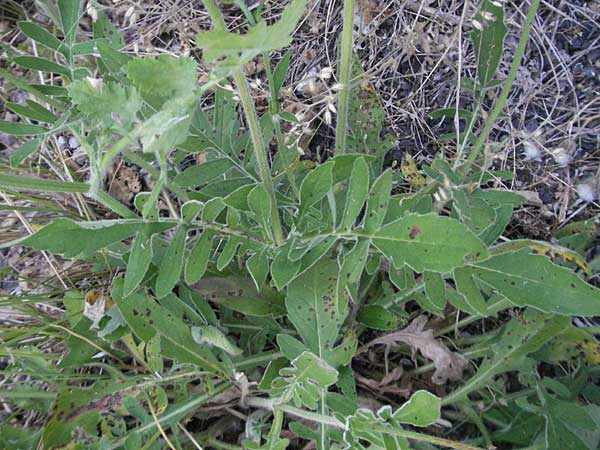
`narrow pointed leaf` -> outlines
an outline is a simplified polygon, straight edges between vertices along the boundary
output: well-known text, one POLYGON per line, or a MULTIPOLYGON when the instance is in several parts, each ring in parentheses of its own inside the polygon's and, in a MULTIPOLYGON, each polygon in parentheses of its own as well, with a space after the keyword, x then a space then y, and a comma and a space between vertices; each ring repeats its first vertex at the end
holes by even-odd
POLYGON ((390 170, 386 170, 374 183, 369 193, 365 214, 364 225, 364 229, 365 233, 370 234, 374 233, 378 229, 379 229, 386 215, 392 187, 392 174, 390 170))
POLYGON ((369 192, 369 168, 364 158, 358 158, 354 163, 348 187, 345 208, 339 229, 349 231, 353 226, 361 210, 369 192))
POLYGON ((153 251, 151 243, 147 236, 142 232, 137 232, 132 244, 123 285, 123 295, 126 296, 130 295, 139 285, 143 279, 152 260, 153 255, 153 251))
POLYGON ((156 294, 158 298, 162 298, 171 292, 179 280, 184 261, 184 251, 187 234, 187 230, 184 226, 180 226, 177 230, 171 242, 163 259, 163 264, 160 266, 156 282, 156 294))
POLYGON ((212 246, 212 238, 210 234, 205 232, 201 237, 196 240, 187 259, 185 267, 184 279, 187 284, 192 284, 199 280, 205 273, 209 259, 212 246))

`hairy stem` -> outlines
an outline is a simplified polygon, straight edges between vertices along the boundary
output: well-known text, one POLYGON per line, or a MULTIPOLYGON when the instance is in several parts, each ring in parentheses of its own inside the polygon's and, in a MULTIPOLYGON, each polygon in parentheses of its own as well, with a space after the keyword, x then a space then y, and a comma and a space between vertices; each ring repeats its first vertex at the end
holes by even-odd
POLYGON ((352 68, 352 38, 354 22, 354 0, 344 0, 344 15, 343 28, 341 38, 341 43, 340 66, 338 74, 338 78, 341 85, 341 89, 338 96, 336 131, 335 151, 338 155, 346 152, 349 101, 351 89, 350 83, 352 68))
MULTIPOLYGON (((272 206, 271 213, 271 223, 275 244, 280 244, 283 240, 283 235, 269 164, 267 158, 267 151, 259 125, 258 118, 253 101, 249 92, 247 82, 241 70, 236 70, 232 75, 237 86, 242 104, 250 132, 260 177, 266 190, 270 194, 272 206)), ((216 30, 226 31, 226 26, 222 16, 214 0, 203 0, 203 3, 209 14, 216 30)))
POLYGON ((271 173, 267 157, 267 151, 260 128, 259 123, 254 104, 248 89, 248 83, 240 70, 234 72, 233 76, 237 87, 248 124, 254 149, 254 153, 257 161, 259 173, 265 189, 271 197, 272 208, 271 209, 271 223, 275 244, 279 245, 283 240, 283 234, 272 180, 271 173))
POLYGON ((530 33, 533 21, 536 13, 539 6, 540 0, 532 0, 523 27, 519 42, 508 74, 499 97, 489 114, 484 127, 465 162, 462 166, 460 170, 463 175, 467 173, 482 149, 490 132, 501 112, 506 102, 521 62, 530 33))
MULTIPOLYGON (((293 416, 332 427, 342 429, 347 426, 334 417, 311 412, 284 404, 283 405, 277 404, 271 399, 255 397, 248 397, 245 402, 249 406, 273 410, 276 408, 293 416)), ((482 449, 458 442, 400 429, 392 429, 387 426, 367 423, 365 431, 380 433, 402 437, 445 447, 462 450, 480 450, 482 449)))

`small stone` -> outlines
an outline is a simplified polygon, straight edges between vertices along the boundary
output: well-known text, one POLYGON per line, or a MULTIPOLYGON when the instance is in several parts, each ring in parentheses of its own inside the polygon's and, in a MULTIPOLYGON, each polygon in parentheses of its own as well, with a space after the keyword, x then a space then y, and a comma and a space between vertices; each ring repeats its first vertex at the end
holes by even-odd
POLYGON ((580 199, 588 203, 594 201, 596 197, 596 194, 592 185, 588 183, 583 183, 576 186, 576 191, 580 199))
POLYGON ((68 141, 69 148, 72 149, 76 149, 80 147, 80 144, 76 137, 70 137, 68 141))

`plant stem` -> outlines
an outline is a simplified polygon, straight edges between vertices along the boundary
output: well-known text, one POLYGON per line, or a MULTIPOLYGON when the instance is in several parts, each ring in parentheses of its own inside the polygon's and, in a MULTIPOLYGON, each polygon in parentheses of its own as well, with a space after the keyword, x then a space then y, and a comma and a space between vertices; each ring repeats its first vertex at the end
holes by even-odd
POLYGON ((236 70, 233 75, 240 97, 250 131, 259 173, 265 189, 271 198, 271 225, 275 244, 278 245, 283 241, 283 234, 273 184, 271 177, 271 173, 267 157, 267 151, 260 128, 258 119, 253 101, 249 91, 247 82, 241 70, 236 70))
MULTIPOLYGON (((289 181, 292 190, 296 198, 299 199, 299 190, 294 173, 290 166, 294 159, 290 162, 286 153, 287 147, 282 133, 281 124, 281 120, 279 116, 280 107, 276 90, 273 72, 271 68, 270 60, 267 52, 262 52, 262 55, 269 88, 269 109, 273 122, 278 149, 284 158, 287 169, 285 171, 289 181)), ((243 12, 251 26, 256 26, 256 22, 251 12, 243 0, 236 0, 236 4, 243 12)))
MULTIPOLYGON (((248 397, 245 402, 249 406, 273 410, 276 408, 291 415, 311 421, 336 428, 343 429, 347 426, 334 417, 319 414, 293 407, 285 404, 281 405, 274 403, 271 399, 255 397, 248 397)), ((445 439, 405 430, 397 430, 371 423, 367 423, 364 431, 374 432, 403 437, 419 441, 461 450, 481 450, 480 448, 445 439)))
POLYGON ((283 411, 278 408, 273 408, 273 420, 269 434, 268 441, 268 450, 272 450, 279 439, 281 432, 282 425, 283 421, 283 411))
MULTIPOLYGON (((233 77, 239 92, 240 97, 246 118, 249 127, 255 155, 257 161, 259 173, 264 186, 271 198, 272 207, 271 210, 271 217, 273 236, 275 244, 279 245, 283 240, 283 234, 270 169, 267 158, 267 150, 261 132, 258 119, 253 101, 249 92, 247 82, 241 70, 237 70, 233 72, 233 77)), ((214 25, 216 30, 226 31, 226 26, 222 16, 214 0, 203 0, 203 3, 214 25)))
POLYGON ((504 106, 510 92, 523 56, 535 15, 539 6, 540 0, 532 0, 523 27, 519 42, 508 74, 499 97, 489 114, 484 127, 473 147, 465 163, 459 170, 464 176, 468 172, 474 161, 481 151, 489 134, 504 106))
POLYGON ((334 417, 327 416, 293 407, 286 404, 277 404, 271 399, 256 397, 246 398, 245 403, 249 406, 271 410, 276 408, 293 416, 301 418, 333 427, 343 429, 345 425, 334 417))
POLYGON ((463 443, 418 433, 400 429, 393 429, 375 424, 367 423, 363 431, 379 433, 402 437, 445 447, 461 450, 482 450, 481 448, 468 445, 463 443))
POLYGON ((344 0, 344 19, 341 40, 340 67, 338 77, 341 88, 338 97, 336 131, 335 151, 338 155, 346 152, 349 101, 351 89, 350 85, 350 81, 352 70, 352 53, 354 18, 354 0, 344 0))

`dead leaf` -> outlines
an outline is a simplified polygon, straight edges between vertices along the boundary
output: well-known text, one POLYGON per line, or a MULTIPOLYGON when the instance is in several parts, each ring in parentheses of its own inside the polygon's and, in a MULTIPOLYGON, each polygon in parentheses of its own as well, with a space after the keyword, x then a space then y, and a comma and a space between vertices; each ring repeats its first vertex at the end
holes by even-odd
POLYGON ((132 168, 126 166, 121 163, 117 163, 108 175, 108 190, 110 195, 125 204, 130 205, 137 193, 139 193, 142 187, 142 183, 139 172, 138 172, 132 168))
POLYGON ((418 351, 426 358, 432 360, 435 367, 435 371, 432 377, 432 381, 436 384, 444 384, 449 380, 456 381, 461 379, 463 371, 467 368, 468 362, 463 356, 458 353, 450 351, 441 341, 435 339, 433 335, 433 330, 424 330, 427 320, 427 316, 419 316, 404 329, 378 338, 370 342, 358 351, 363 352, 374 345, 381 344, 389 346, 394 346, 400 343, 404 343, 410 346, 414 354, 418 351))

